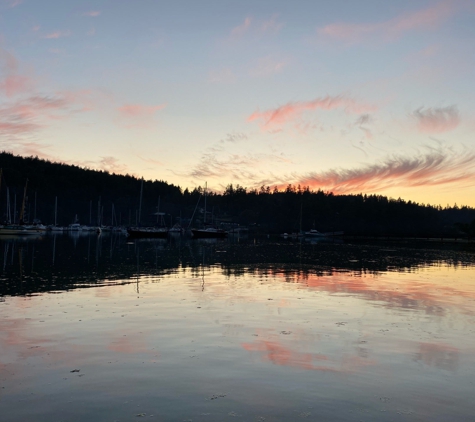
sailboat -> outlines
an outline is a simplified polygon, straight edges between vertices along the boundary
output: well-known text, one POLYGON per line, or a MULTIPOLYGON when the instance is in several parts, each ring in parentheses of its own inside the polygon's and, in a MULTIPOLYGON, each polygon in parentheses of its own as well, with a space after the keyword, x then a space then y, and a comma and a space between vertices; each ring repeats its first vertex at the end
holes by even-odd
MULTIPOLYGON (((20 216, 20 224, 12 224, 10 220, 4 225, 0 227, 0 235, 33 235, 44 234, 44 229, 33 226, 26 226, 23 221, 26 199, 26 195, 28 182, 27 178, 24 190, 24 194, 20 216)), ((9 191, 8 193, 8 207, 9 205, 9 191)))
POLYGON ((207 184, 205 184, 205 189, 204 196, 205 200, 204 209, 204 224, 205 228, 199 229, 191 229, 192 235, 195 238, 226 238, 228 233, 224 230, 214 227, 210 225, 206 222, 206 212, 207 184))
MULTIPOLYGON (((169 230, 165 227, 161 228, 153 227, 128 227, 127 232, 128 236, 132 238, 168 238, 168 234, 169 230)), ((143 180, 142 178, 141 187, 139 207, 138 222, 140 225, 141 213, 142 202, 143 190, 143 180)), ((160 214, 158 207, 157 214, 157 219, 160 214)))
POLYGON ((58 226, 57 223, 57 197, 55 197, 55 208, 54 221, 54 225, 48 227, 49 229, 50 230, 56 232, 62 232, 64 231, 64 227, 58 226))

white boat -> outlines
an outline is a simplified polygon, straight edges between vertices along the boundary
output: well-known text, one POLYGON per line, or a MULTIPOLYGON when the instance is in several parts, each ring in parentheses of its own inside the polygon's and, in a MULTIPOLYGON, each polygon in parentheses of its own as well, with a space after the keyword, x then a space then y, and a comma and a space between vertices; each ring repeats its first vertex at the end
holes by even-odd
POLYGON ((209 228, 201 229, 193 229, 191 230, 193 238, 224 238, 227 236, 227 232, 221 229, 216 228, 212 227, 207 227, 209 228))
POLYGON ((169 229, 169 233, 174 234, 182 234, 184 233, 184 229, 181 225, 177 223, 172 227, 169 229))
POLYGON ((304 233, 306 237, 323 237, 327 235, 323 233, 322 233, 315 229, 310 229, 312 230, 307 231, 304 233))
POLYGON ((73 223, 69 225, 67 229, 70 231, 82 231, 82 226, 78 223, 73 223))

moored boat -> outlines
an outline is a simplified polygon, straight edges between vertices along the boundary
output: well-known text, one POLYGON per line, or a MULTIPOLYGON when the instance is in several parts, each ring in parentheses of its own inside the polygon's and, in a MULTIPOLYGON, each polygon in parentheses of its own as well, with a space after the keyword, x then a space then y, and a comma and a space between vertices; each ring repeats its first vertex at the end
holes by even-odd
POLYGON ((194 238, 224 238, 229 234, 225 231, 221 229, 210 227, 209 228, 201 229, 192 229, 191 231, 194 238))
POLYGON ((11 225, 8 225, 0 226, 0 235, 32 235, 43 234, 45 231, 38 228, 33 227, 35 226, 30 226, 10 224, 11 225))
POLYGON ((167 228, 141 227, 133 227, 127 229, 127 233, 129 237, 138 238, 167 238, 169 230, 167 228))

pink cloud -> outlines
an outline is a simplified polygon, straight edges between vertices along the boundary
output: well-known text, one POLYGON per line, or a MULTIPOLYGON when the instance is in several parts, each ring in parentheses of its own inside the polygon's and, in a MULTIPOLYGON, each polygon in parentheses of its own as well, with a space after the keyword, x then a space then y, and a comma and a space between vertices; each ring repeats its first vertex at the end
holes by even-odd
POLYGON ((412 30, 435 28, 440 25, 443 21, 447 20, 454 11, 453 1, 442 1, 425 9, 410 13, 406 13, 384 22, 370 23, 338 23, 330 24, 317 30, 320 35, 353 43, 360 41, 369 36, 378 36, 378 39, 395 39, 412 30))
POLYGON ((137 104, 129 104, 119 107, 118 109, 122 116, 129 117, 141 117, 152 116, 156 112, 165 108, 167 106, 164 104, 153 106, 148 106, 137 104))
POLYGON ((34 86, 34 81, 30 77, 19 73, 19 65, 17 60, 14 55, 5 50, 0 49, 0 62, 3 68, 5 76, 0 79, 0 92, 2 92, 9 98, 30 91, 34 86))
POLYGON ((6 6, 9 8, 13 8, 23 3, 23 0, 5 0, 6 6))
POLYGON ((292 102, 274 109, 267 110, 262 112, 258 111, 251 114, 247 120, 250 122, 257 120, 261 121, 261 128, 267 130, 282 126, 286 123, 297 118, 306 111, 319 109, 324 110, 344 109, 348 113, 356 113, 356 114, 372 112, 376 110, 376 106, 360 103, 353 99, 340 95, 338 96, 328 96, 305 102, 292 102))
POLYGON ((412 117, 416 119, 419 131, 426 133, 441 133, 453 130, 459 125, 460 119, 458 110, 456 106, 452 105, 444 108, 419 108, 412 113, 412 117))
POLYGON ((99 16, 102 13, 99 11, 88 11, 90 12, 86 12, 85 11, 84 16, 95 17, 99 16))
POLYGON ((33 94, 28 97, 4 105, 0 107, 0 134, 4 137, 9 140, 13 139, 18 140, 18 135, 29 135, 49 125, 52 121, 65 119, 76 113, 89 110, 91 106, 88 101, 84 92, 64 92, 48 96, 37 95, 33 94))
POLYGON ((127 173, 127 166, 123 164, 121 164, 117 158, 110 156, 106 156, 108 157, 101 157, 101 159, 99 163, 99 168, 110 173, 120 174, 124 174, 127 173))
POLYGON ((231 37, 234 38, 238 38, 242 36, 249 28, 251 24, 251 19, 250 17, 246 17, 243 23, 240 25, 236 27, 231 30, 231 37))
POLYGON ((71 33, 68 29, 68 31, 57 31, 44 35, 43 38, 48 39, 59 39, 57 38, 67 37, 71 35, 71 33))
POLYGON ((261 30, 264 32, 276 33, 280 31, 284 26, 284 24, 280 22, 277 21, 278 16, 279 15, 275 14, 268 20, 263 22, 261 26, 261 30))
POLYGON ((7 97, 11 97, 23 92, 27 91, 32 85, 32 81, 28 77, 20 75, 11 75, 6 77, 3 81, 0 81, 0 91, 3 91, 7 97))
MULTIPOLYGON (((475 152, 467 152, 455 153, 449 150, 431 150, 426 154, 411 158, 399 156, 387 158, 384 162, 357 169, 345 170, 332 170, 318 173, 314 172, 294 177, 291 183, 341 194, 361 193, 362 192, 373 193, 394 187, 442 186, 457 183, 458 187, 467 186, 473 186, 475 178, 475 152)), ((282 189, 287 186, 288 182, 276 186, 282 189)))

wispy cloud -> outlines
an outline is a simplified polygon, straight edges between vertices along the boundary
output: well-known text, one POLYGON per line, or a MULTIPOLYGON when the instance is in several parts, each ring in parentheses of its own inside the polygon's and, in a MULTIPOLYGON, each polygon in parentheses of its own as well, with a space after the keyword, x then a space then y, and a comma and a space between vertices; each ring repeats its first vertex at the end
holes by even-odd
POLYGON ((418 130, 424 133, 441 133, 453 130, 460 124, 460 117, 456 105, 439 108, 424 108, 422 107, 414 111, 411 115, 417 122, 418 130))
POLYGON ((0 79, 0 92, 2 92, 9 98, 22 93, 30 91, 34 85, 34 80, 30 77, 20 73, 19 64, 14 55, 3 49, 0 49, 0 63, 2 70, 2 76, 0 79))
POLYGON ((261 36, 265 34, 276 35, 284 27, 284 23, 278 21, 278 15, 274 13, 269 19, 265 20, 257 20, 249 16, 245 17, 243 21, 238 25, 230 30, 229 36, 229 40, 234 41, 243 38, 246 34, 251 34, 254 36, 261 36))
POLYGON ((64 120, 76 115, 93 109, 97 100, 97 94, 89 90, 42 92, 38 89, 35 76, 21 74, 21 65, 13 54, 0 48, 0 97, 4 97, 0 103, 0 142, 3 149, 18 153, 29 155, 33 154, 46 158, 52 158, 50 154, 46 152, 51 147, 45 143, 37 141, 38 134, 42 129, 52 126, 57 120, 64 120))
POLYGON ((118 108, 119 117, 118 121, 119 125, 123 126, 130 129, 139 129, 150 128, 154 126, 156 122, 155 119, 155 114, 166 107, 166 104, 152 106, 139 104, 127 104, 118 108))
POLYGON ((6 6, 8 8, 14 8, 23 3, 23 0, 3 0, 3 2, 6 6))
POLYGON ((358 42, 370 37, 377 37, 378 40, 393 40, 398 38, 410 31, 421 29, 435 29, 455 12, 454 1, 446 0, 434 4, 427 8, 420 10, 403 14, 392 19, 383 22, 367 23, 336 23, 330 24, 318 29, 318 34, 330 38, 352 43, 358 42))
POLYGON ((61 120, 66 118, 75 113, 86 111, 90 109, 84 102, 80 101, 80 94, 68 92, 63 92, 48 96, 40 95, 32 95, 0 106, 0 133, 7 137, 22 134, 31 133, 47 125, 54 120, 61 120))
POLYGON ((164 164, 163 162, 153 159, 149 158, 145 158, 139 155, 137 155, 138 158, 145 162, 156 165, 163 166, 164 164))
POLYGON ((277 108, 264 111, 257 111, 251 114, 247 119, 249 122, 256 121, 260 121, 261 129, 268 130, 281 127, 286 123, 300 117, 306 111, 319 109, 324 110, 328 110, 343 109, 345 112, 358 114, 376 111, 376 107, 371 105, 358 102, 351 98, 341 95, 337 96, 328 96, 305 102, 290 102, 277 108))
POLYGON ((99 168, 106 171, 111 172, 109 173, 123 174, 127 172, 127 166, 123 164, 121 164, 117 158, 111 156, 107 156, 105 157, 101 157, 101 159, 99 162, 99 168))
POLYGON ((280 22, 277 21, 278 15, 274 14, 271 18, 265 21, 261 24, 261 30, 264 32, 277 33, 284 27, 284 23, 280 22))
POLYGON ((70 36, 71 35, 71 31, 67 30, 65 31, 57 31, 44 35, 43 38, 48 39, 56 39, 70 36))
POLYGON ((237 80, 236 76, 232 70, 228 67, 224 67, 215 70, 211 70, 208 75, 208 81, 211 83, 224 84, 233 83, 237 80))
POLYGON ((475 185, 475 151, 465 151, 457 152, 447 149, 429 149, 425 154, 420 154, 415 157, 393 156, 380 163, 370 165, 357 169, 334 169, 319 173, 313 172, 303 175, 294 175, 288 178, 286 183, 278 184, 278 188, 283 188, 289 183, 298 184, 339 194, 362 193, 360 192, 373 193, 396 187, 438 186, 455 184, 459 187, 475 185))
POLYGON ((235 144, 241 141, 249 139, 248 138, 248 137, 245 133, 239 132, 233 132, 226 134, 225 138, 220 140, 219 142, 220 144, 231 143, 235 144))
POLYGON ((94 17, 98 17, 101 13, 101 11, 94 10, 96 11, 89 11, 84 13, 83 16, 94 17))
POLYGON ((267 56, 259 59, 257 65, 250 71, 250 75, 254 77, 264 77, 269 76, 282 71, 287 64, 287 60, 279 60, 271 56, 267 56))
POLYGON ((242 37, 248 30, 250 28, 252 20, 251 17, 246 17, 243 22, 239 25, 233 28, 230 33, 230 37, 233 39, 242 37))
POLYGON ((356 120, 355 125, 359 127, 360 130, 364 133, 365 137, 365 138, 369 140, 373 138, 373 136, 371 130, 365 125, 368 125, 372 123, 374 119, 373 119, 372 115, 366 113, 359 116, 356 120))
POLYGON ((14 55, 4 50, 0 50, 0 61, 2 69, 2 75, 0 79, 0 93, 4 94, 4 99, 0 103, 0 136, 9 143, 11 148, 17 147, 22 151, 39 151, 40 145, 31 140, 36 133, 56 120, 67 118, 73 114, 91 109, 93 105, 88 91, 78 91, 74 92, 68 91, 57 92, 47 95, 38 92, 33 78, 20 73, 20 66, 14 55))
POLYGON ((84 168, 101 170, 106 171, 110 173, 121 174, 132 174, 129 169, 127 165, 121 163, 116 157, 110 156, 103 156, 96 160, 78 161, 71 160, 67 161, 61 160, 69 164, 76 165, 84 168))
POLYGON ((167 106, 164 104, 153 106, 149 106, 137 104, 128 104, 118 108, 118 110, 123 117, 130 117, 134 118, 139 117, 148 117, 154 115, 158 111, 163 109, 167 106))
POLYGON ((190 178, 194 181, 197 180, 206 180, 212 183, 213 179, 222 188, 226 187, 222 183, 223 180, 241 183, 256 183, 266 176, 258 170, 262 165, 271 162, 275 164, 290 162, 286 157, 273 153, 243 153, 243 143, 250 141, 247 134, 240 132, 230 132, 226 136, 204 150, 199 159, 198 163, 185 172, 180 172, 172 170, 174 174, 190 178))

